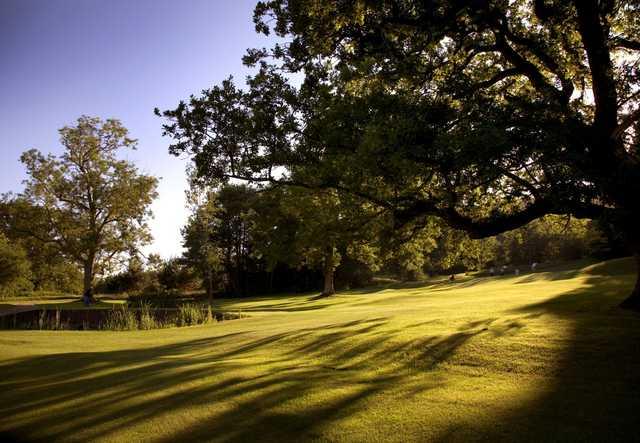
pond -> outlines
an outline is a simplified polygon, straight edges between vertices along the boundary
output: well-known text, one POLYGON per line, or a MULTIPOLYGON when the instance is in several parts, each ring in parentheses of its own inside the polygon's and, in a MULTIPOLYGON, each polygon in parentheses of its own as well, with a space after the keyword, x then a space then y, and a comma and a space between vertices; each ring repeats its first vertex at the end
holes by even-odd
POLYGON ((7 314, 0 316, 0 329, 43 330, 122 330, 153 329, 180 326, 189 326, 231 320, 245 317, 242 313, 213 311, 210 306, 190 305, 186 305, 176 308, 129 308, 125 306, 111 308, 81 309, 42 308, 7 314))

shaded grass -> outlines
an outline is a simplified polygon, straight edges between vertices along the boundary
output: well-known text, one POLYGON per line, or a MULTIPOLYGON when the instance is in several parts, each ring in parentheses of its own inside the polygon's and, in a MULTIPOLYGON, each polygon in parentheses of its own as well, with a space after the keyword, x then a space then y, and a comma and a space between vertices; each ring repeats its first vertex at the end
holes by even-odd
POLYGON ((367 293, 352 291, 313 301, 313 295, 216 301, 215 309, 251 311, 251 318, 192 328, 112 333, 90 332, 0 331, 0 432, 30 440, 179 441, 295 441, 316 440, 349 441, 531 440, 638 440, 636 419, 640 404, 640 317, 616 308, 634 282, 627 260, 591 266, 566 276, 566 270, 513 277, 494 277, 386 288, 367 293))

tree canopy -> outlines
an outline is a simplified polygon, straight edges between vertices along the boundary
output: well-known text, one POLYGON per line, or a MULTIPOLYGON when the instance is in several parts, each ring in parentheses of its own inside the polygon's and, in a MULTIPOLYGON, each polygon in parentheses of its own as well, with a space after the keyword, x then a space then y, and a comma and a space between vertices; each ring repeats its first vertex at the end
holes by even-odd
MULTIPOLYGON (((406 0, 353 1, 275 0, 257 4, 254 19, 257 31, 267 34, 273 32, 289 41, 271 48, 249 50, 244 63, 260 66, 243 91, 228 80, 162 114, 169 119, 164 132, 175 139, 171 152, 192 154, 200 177, 218 180, 239 178, 251 181, 337 189, 370 201, 392 213, 400 224, 420 224, 433 215, 479 239, 522 226, 546 214, 569 214, 576 217, 603 219, 624 234, 631 249, 640 253, 640 238, 635 227, 639 214, 640 169, 638 156, 640 108, 637 29, 640 22, 640 7, 634 1, 533 1, 475 0, 422 2, 406 0), (288 79, 290 73, 303 74, 300 86, 295 88, 288 79)), ((640 307, 640 282, 626 305, 640 307)))
POLYGON ((15 228, 23 231, 42 244, 54 248, 65 257, 83 267, 84 274, 84 292, 91 298, 95 274, 104 271, 114 259, 133 250, 150 239, 146 220, 150 214, 149 206, 156 195, 157 178, 140 173, 130 161, 117 159, 117 154, 123 149, 135 147, 136 141, 129 137, 127 129, 116 119, 105 120, 84 116, 79 118, 76 125, 62 128, 60 132, 64 153, 58 157, 51 155, 46 156, 34 149, 25 152, 21 159, 27 170, 28 178, 25 182, 25 190, 17 198, 25 203, 16 207, 12 214, 15 228))

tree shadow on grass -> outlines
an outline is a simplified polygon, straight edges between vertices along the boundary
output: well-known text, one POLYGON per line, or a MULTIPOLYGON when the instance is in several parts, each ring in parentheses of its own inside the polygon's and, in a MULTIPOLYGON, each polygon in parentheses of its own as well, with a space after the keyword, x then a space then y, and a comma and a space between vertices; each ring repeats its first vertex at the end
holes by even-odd
POLYGON ((236 298, 220 299, 216 299, 214 304, 217 308, 227 310, 241 310, 244 312, 284 312, 313 311, 322 309, 333 306, 344 301, 339 297, 318 295, 298 294, 294 296, 287 295, 287 301, 282 301, 282 297, 271 296, 253 297, 249 299, 236 298), (325 299, 329 302, 324 304, 318 303, 308 303, 321 299, 325 299), (255 306, 243 307, 250 302, 259 302, 260 304, 255 306))
POLYGON ((489 338, 520 330, 526 321, 549 315, 570 329, 570 334, 557 338, 558 356, 553 368, 537 375, 544 386, 538 397, 496 411, 492 424, 471 419, 461 422, 452 417, 452 427, 441 434, 439 440, 531 441, 536 440, 633 440, 638 438, 636 419, 640 406, 640 318, 617 308, 621 293, 631 288, 628 278, 605 277, 596 268, 583 288, 511 312, 517 319, 506 322, 493 318, 470 320, 450 335, 396 340, 397 335, 430 324, 423 322, 392 327, 387 317, 331 323, 285 332, 258 335, 256 330, 217 335, 212 327, 212 336, 144 349, 46 355, 0 363, 0 431, 8 438, 46 441, 112 439, 131 429, 130 439, 169 441, 272 441, 326 439, 325 430, 344 418, 365 413, 368 405, 381 393, 394 393, 411 378, 410 387, 417 396, 448 383, 437 376, 415 377, 447 366, 461 347, 480 336, 489 338), (139 428, 152 420, 157 425, 167 421, 165 428, 139 428))
POLYGON ((416 289, 431 288, 437 286, 444 285, 449 282, 447 277, 441 277, 427 280, 400 282, 396 282, 380 284, 347 290, 343 292, 349 294, 362 295, 379 293, 388 290, 405 290, 416 289))
MULTIPOLYGON (((402 330, 384 329, 387 318, 373 318, 325 325, 259 337, 249 331, 204 338, 145 349, 59 354, 21 359, 0 364, 0 432, 4 438, 31 441, 89 440, 111 436, 149 420, 177 412, 213 408, 195 423, 144 436, 148 440, 178 441, 193 440, 245 441, 317 437, 320 428, 337 419, 360 411, 365 400, 379 392, 395 389, 409 372, 435 367, 471 337, 462 332, 444 338, 436 337, 404 342, 390 352, 385 343, 402 330), (251 372, 247 368, 247 360, 260 366, 264 348, 275 346, 281 351, 269 357, 263 369, 251 372), (380 370, 374 378, 359 370, 372 365, 390 370, 380 370), (312 399, 285 409, 284 404, 297 402, 308 396, 312 399), (405 361, 397 357, 401 354, 415 356, 405 361), (216 410, 215 405, 223 403, 225 407, 216 410)), ((418 389, 428 390, 431 386, 425 381, 418 389)))
POLYGON ((640 314, 619 309, 618 305, 633 285, 624 262, 594 265, 587 272, 590 276, 583 287, 542 302, 525 306, 511 312, 527 319, 548 316, 568 329, 568 335, 549 338, 559 349, 553 367, 545 370, 540 379, 542 387, 540 395, 523 403, 509 406, 497 412, 491 423, 481 422, 452 425, 439 439, 447 441, 640 441, 640 336, 640 314))

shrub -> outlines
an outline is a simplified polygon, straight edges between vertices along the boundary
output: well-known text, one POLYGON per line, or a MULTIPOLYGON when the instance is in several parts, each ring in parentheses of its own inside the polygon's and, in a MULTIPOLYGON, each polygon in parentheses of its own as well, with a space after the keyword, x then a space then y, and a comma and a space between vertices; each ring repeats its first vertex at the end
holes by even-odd
POLYGON ((167 308, 176 307, 180 304, 181 298, 180 293, 175 290, 169 290, 162 286, 156 283, 146 287, 138 294, 129 295, 127 299, 130 306, 138 306, 142 304, 147 304, 154 308, 162 307, 167 308))
POLYGON ((0 298, 21 295, 31 290, 33 286, 30 280, 31 273, 30 266, 26 253, 19 245, 11 243, 0 233, 0 298))

